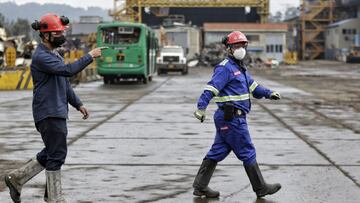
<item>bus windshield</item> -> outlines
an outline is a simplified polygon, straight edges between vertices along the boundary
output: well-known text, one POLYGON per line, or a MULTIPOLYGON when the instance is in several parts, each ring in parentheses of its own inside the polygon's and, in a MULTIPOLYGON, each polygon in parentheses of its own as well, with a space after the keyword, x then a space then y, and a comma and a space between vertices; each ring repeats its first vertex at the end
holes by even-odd
POLYGON ((102 42, 106 44, 129 44, 138 43, 140 37, 140 33, 141 29, 137 27, 131 27, 121 26, 119 27, 110 27, 102 28, 101 31, 102 42))

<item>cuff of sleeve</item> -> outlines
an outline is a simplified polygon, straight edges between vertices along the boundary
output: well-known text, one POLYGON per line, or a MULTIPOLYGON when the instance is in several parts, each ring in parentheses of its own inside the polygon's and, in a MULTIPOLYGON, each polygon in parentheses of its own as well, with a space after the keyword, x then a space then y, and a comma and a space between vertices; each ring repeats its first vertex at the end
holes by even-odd
POLYGON ((85 60, 91 62, 89 63, 93 62, 93 58, 92 57, 89 53, 85 55, 85 56, 87 60, 85 60))
POLYGON ((273 92, 271 91, 269 91, 265 98, 268 99, 270 99, 270 97, 273 92))
POLYGON ((76 108, 79 112, 81 106, 83 106, 83 103, 80 102, 76 107, 76 108))
POLYGON ((202 104, 198 104, 197 107, 198 110, 206 110, 207 106, 205 106, 202 104))

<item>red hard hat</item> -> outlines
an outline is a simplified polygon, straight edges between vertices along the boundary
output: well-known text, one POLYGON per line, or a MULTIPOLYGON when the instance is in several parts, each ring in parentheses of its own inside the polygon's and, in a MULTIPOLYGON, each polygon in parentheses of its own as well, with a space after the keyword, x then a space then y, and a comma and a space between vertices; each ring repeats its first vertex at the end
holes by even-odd
POLYGON ((238 31, 234 31, 230 33, 227 37, 227 44, 234 44, 243 42, 248 43, 248 41, 246 37, 242 32, 238 31))
MULTIPOLYGON (((54 14, 49 13, 41 17, 40 22, 37 27, 40 32, 62 31, 63 31, 68 28, 67 24, 69 23, 69 19, 67 17, 63 16, 60 17, 54 14)), ((35 23, 37 22, 36 20, 35 23)))

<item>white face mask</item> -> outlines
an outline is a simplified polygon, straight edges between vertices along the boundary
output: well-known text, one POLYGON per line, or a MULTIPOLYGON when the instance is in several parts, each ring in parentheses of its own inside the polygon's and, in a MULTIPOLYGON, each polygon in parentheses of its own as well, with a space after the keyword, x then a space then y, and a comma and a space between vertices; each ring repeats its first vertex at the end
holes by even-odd
POLYGON ((246 53, 246 52, 245 48, 241 48, 243 47, 237 49, 233 52, 233 56, 238 60, 241 60, 245 57, 246 53))

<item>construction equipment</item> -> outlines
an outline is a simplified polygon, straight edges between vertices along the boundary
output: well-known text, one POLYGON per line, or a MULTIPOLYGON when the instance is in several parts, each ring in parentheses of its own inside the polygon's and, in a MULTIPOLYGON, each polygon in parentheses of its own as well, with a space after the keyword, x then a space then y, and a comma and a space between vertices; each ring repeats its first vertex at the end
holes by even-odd
POLYGON ((310 60, 322 58, 324 54, 325 50, 325 27, 330 24, 334 22, 334 10, 335 6, 333 0, 302 0, 301 19, 301 27, 302 37, 301 41, 302 57, 303 60, 310 60))
POLYGON ((360 63, 360 46, 352 46, 349 52, 349 53, 346 57, 346 62, 349 63, 360 63))
POLYGON ((294 65, 298 64, 297 52, 295 51, 287 51, 284 56, 284 63, 288 65, 294 65))
POLYGON ((266 22, 269 14, 269 0, 200 0, 202 1, 196 0, 126 0, 124 4, 119 4, 120 0, 114 0, 114 10, 109 12, 109 15, 113 17, 114 21, 119 21, 142 22, 142 8, 148 7, 151 8, 155 8, 186 7, 190 8, 199 7, 215 7, 219 8, 224 7, 230 8, 237 7, 254 7, 258 8, 258 12, 260 16, 262 24, 266 22))
POLYGON ((167 37, 166 32, 163 26, 160 26, 159 35, 160 41, 160 45, 163 46, 170 45, 171 43, 167 37))

